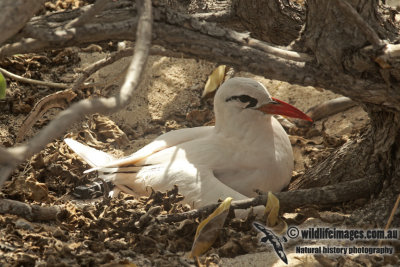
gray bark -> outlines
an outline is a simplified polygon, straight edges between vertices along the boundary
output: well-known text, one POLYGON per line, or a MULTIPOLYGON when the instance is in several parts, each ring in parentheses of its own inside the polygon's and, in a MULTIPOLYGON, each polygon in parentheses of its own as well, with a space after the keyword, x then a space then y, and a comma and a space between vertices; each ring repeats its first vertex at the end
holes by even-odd
POLYGON ((279 0, 275 1, 263 0, 238 0, 235 6, 236 14, 239 17, 240 21, 251 34, 255 38, 277 45, 289 45, 293 40, 297 39, 304 23, 305 17, 305 11, 304 7, 295 3, 295 1, 279 0))

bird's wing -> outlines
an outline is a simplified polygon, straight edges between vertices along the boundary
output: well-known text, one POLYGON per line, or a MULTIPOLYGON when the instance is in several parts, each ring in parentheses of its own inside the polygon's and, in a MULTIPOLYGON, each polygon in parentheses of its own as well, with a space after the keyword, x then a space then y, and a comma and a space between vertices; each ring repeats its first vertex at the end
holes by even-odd
MULTIPOLYGON (((194 165, 178 155, 176 160, 162 164, 157 164, 142 166, 139 171, 132 170, 132 167, 125 167, 115 168, 115 173, 104 174, 101 176, 108 175, 115 185, 122 185, 127 187, 136 194, 140 195, 147 194, 149 187, 159 191, 166 191, 171 189, 175 185, 179 187, 179 192, 185 196, 184 202, 196 207, 214 203, 219 199, 223 199, 227 197, 232 197, 235 201, 248 198, 220 181, 214 176, 213 171, 206 165, 194 165)), ((106 172, 111 172, 113 168, 105 168, 106 172)))
POLYGON ((228 197, 232 197, 234 201, 235 200, 243 200, 249 198, 241 194, 219 180, 214 176, 213 171, 204 167, 205 168, 199 168, 200 180, 193 181, 199 185, 197 189, 197 195, 194 194, 192 197, 194 203, 198 205, 194 207, 198 207, 214 203, 219 199, 223 200, 228 197))
POLYGON ((151 155, 155 153, 177 145, 190 141, 194 139, 203 137, 210 134, 213 128, 212 126, 202 126, 204 127, 199 127, 182 129, 168 132, 160 136, 150 143, 131 155, 123 158, 111 161, 105 164, 99 165, 84 172, 86 173, 91 172, 97 170, 101 170, 102 168, 115 167, 120 167, 130 165, 140 165, 139 162, 142 161, 151 155))
POLYGON ((139 196, 148 193, 148 187, 161 191, 170 190, 174 185, 178 185, 179 190, 185 197, 185 202, 196 207, 216 202, 220 198, 232 197, 236 200, 248 198, 230 187, 216 178, 214 174, 215 167, 227 164, 231 161, 231 150, 225 149, 224 142, 214 135, 209 134, 205 131, 201 136, 197 130, 192 139, 177 145, 169 147, 153 153, 141 161, 140 164, 128 165, 122 165, 99 168, 100 174, 104 179, 112 181, 116 185, 126 187, 139 196))

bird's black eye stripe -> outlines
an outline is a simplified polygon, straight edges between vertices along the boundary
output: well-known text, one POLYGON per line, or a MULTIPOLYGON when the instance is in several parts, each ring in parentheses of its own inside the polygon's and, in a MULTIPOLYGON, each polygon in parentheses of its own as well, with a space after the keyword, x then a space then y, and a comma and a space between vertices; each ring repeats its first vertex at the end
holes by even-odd
POLYGON ((237 96, 232 96, 227 99, 226 98, 226 102, 234 100, 238 100, 242 102, 243 103, 250 103, 244 108, 249 108, 254 107, 256 106, 258 102, 257 99, 254 98, 247 95, 241 95, 237 96))

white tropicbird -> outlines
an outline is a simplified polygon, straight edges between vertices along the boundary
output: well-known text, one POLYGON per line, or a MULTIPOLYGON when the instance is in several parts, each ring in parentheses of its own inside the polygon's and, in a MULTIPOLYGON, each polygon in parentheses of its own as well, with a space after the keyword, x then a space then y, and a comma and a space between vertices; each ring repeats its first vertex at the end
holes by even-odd
POLYGON ((162 135, 146 146, 129 156, 119 159, 114 159, 111 155, 84 145, 71 139, 64 139, 70 148, 85 160, 93 168, 85 172, 99 170, 99 176, 108 181, 112 181, 119 189, 127 193, 138 195, 148 195, 147 187, 165 191, 171 189, 176 183, 180 191, 185 197, 183 201, 197 207, 216 202, 220 198, 231 197, 236 200, 255 196, 254 189, 276 192, 281 190, 289 183, 294 166, 292 149, 288 136, 280 124, 271 114, 279 114, 311 121, 309 117, 291 105, 271 97, 266 88, 260 83, 252 79, 236 77, 228 80, 221 85, 215 96, 214 103, 215 119, 215 126, 207 126, 175 130, 162 135))

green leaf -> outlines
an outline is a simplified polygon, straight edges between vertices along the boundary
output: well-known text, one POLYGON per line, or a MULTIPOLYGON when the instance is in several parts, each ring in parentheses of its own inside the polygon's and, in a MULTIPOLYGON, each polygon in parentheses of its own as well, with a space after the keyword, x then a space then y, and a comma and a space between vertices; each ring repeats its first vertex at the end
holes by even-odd
POLYGON ((7 86, 6 81, 4 77, 0 71, 0 99, 1 99, 5 98, 6 94, 6 90, 7 86))

